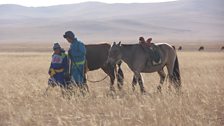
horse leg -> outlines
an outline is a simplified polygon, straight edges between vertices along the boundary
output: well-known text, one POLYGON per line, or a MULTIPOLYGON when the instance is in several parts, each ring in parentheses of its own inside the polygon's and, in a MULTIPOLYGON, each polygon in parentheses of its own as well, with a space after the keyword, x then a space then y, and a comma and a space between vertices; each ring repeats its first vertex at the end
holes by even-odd
POLYGON ((115 91, 114 85, 115 75, 113 74, 108 75, 110 76, 110 89, 111 91, 115 91))
POLYGON ((117 76, 117 85, 119 90, 121 90, 123 85, 124 77, 123 71, 122 71, 121 67, 121 63, 119 63, 118 66, 118 70, 117 72, 115 67, 115 71, 117 76))
MULTIPOLYGON (((168 74, 169 80, 169 84, 170 84, 168 87, 170 89, 171 91, 171 89, 170 85, 171 85, 173 85, 174 87, 173 78, 173 65, 172 64, 174 63, 171 63, 166 65, 167 67, 168 74)), ((177 87, 175 87, 175 88, 176 88, 177 87)))
POLYGON ((110 78, 110 89, 111 91, 115 91, 114 84, 115 79, 114 68, 113 66, 107 65, 107 66, 102 68, 102 69, 110 78))
POLYGON ((137 80, 135 76, 133 76, 132 85, 132 90, 135 91, 135 85, 137 84, 137 80))
POLYGON ((89 87, 88 86, 86 77, 87 71, 85 69, 83 80, 83 86, 85 90, 89 93, 89 87))
POLYGON ((145 91, 143 83, 142 78, 140 73, 135 73, 135 77, 137 78, 140 88, 140 90, 142 94, 146 92, 145 91))
POLYGON ((83 88, 84 86, 85 92, 86 90, 89 94, 89 88, 87 84, 88 83, 84 83, 83 88))
POLYGON ((164 82, 166 75, 163 69, 159 71, 158 72, 158 73, 160 77, 160 83, 157 87, 158 91, 161 92, 162 86, 164 82))

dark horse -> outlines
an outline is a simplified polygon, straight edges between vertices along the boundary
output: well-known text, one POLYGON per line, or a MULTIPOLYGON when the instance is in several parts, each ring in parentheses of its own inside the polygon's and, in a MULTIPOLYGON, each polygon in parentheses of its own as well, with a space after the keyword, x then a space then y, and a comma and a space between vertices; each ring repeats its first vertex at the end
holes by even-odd
POLYGON ((179 46, 178 50, 180 50, 178 51, 182 50, 182 46, 179 46))
MULTIPOLYGON (((177 55, 175 50, 170 45, 166 44, 155 44, 158 46, 159 50, 158 50, 161 56, 161 64, 157 65, 148 64, 148 62, 152 62, 152 60, 149 56, 148 52, 146 52, 143 48, 141 44, 132 44, 128 45, 122 44, 119 42, 118 44, 114 43, 110 50, 109 56, 108 58, 108 62, 112 64, 115 64, 121 60, 123 60, 133 72, 135 74, 134 75, 132 86, 134 91, 135 87, 135 86, 138 80, 142 94, 143 93, 145 92, 143 83, 142 78, 140 73, 145 73, 158 72, 160 76, 160 84, 162 85, 165 79, 165 73, 163 69, 166 65, 167 68, 170 81, 176 89, 180 89, 181 85, 181 81, 179 69, 179 65, 177 55)), ((159 84, 158 89, 161 90, 161 86, 159 84)))
MULTIPOLYGON (((123 84, 123 73, 120 67, 121 63, 121 62, 117 64, 119 68, 118 72, 117 74, 117 69, 116 65, 113 65, 109 64, 106 62, 109 54, 109 52, 111 45, 106 43, 102 44, 92 44, 86 45, 86 51, 87 49, 86 58, 86 63, 87 63, 85 68, 85 74, 89 71, 91 71, 96 70, 101 68, 110 78, 110 85, 112 85, 114 84, 115 76, 116 75, 118 83, 117 84, 119 89, 121 89, 123 84)), ((85 82, 88 81, 85 76, 85 82)))
POLYGON ((221 49, 221 51, 224 50, 224 46, 222 46, 221 49))
POLYGON ((203 51, 205 48, 202 46, 200 46, 198 50, 199 51, 203 51))

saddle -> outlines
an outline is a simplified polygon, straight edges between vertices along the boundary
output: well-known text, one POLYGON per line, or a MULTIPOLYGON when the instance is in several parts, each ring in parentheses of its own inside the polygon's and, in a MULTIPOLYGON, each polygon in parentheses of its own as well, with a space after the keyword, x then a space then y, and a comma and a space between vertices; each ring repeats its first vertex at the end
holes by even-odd
POLYGON ((141 44, 143 48, 144 51, 147 52, 148 56, 149 57, 151 58, 148 58, 146 63, 147 67, 149 65, 157 66, 155 65, 160 65, 162 63, 161 59, 161 55, 159 51, 160 50, 158 46, 153 43, 152 42, 150 46, 146 46, 141 44))

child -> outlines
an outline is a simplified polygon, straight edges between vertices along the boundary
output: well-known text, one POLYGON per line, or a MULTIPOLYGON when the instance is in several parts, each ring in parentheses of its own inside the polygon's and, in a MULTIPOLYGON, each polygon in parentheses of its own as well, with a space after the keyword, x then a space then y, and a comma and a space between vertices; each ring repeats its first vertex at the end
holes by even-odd
POLYGON ((68 59, 66 54, 65 53, 64 49, 61 48, 59 44, 60 43, 54 43, 54 44, 53 48, 54 52, 52 56, 52 59, 51 64, 49 70, 49 74, 51 78, 49 80, 49 85, 53 86, 58 85, 61 87, 65 87, 66 86, 66 82, 65 78, 67 74, 68 76, 68 59))

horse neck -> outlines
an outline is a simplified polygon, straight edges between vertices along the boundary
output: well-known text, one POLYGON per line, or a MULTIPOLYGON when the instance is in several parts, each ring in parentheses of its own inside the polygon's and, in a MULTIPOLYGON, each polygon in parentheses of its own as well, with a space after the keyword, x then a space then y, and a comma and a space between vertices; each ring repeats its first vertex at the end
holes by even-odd
POLYGON ((133 50, 133 46, 121 46, 122 58, 122 60, 128 64, 130 60, 130 58, 131 60, 134 55, 132 54, 134 53, 133 50))

